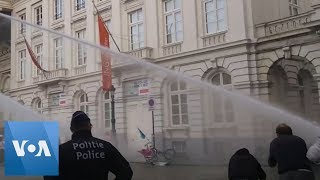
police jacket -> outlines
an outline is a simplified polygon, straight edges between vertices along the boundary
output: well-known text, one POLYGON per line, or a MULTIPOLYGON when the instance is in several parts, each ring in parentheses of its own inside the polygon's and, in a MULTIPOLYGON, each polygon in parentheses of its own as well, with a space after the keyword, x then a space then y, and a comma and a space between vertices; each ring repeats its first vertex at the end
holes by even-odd
POLYGON ((130 180, 133 174, 132 170, 128 162, 112 144, 103 140, 93 137, 90 131, 83 130, 74 133, 71 140, 59 146, 59 177, 44 177, 45 180, 53 179, 66 180, 107 180, 109 171, 113 173, 116 177, 116 180, 130 180))
POLYGON ((256 180, 261 179, 259 180, 264 180, 266 179, 266 175, 259 162, 255 159, 253 155, 251 155, 247 149, 244 148, 239 150, 231 157, 229 164, 229 168, 228 172, 229 180, 245 179, 250 180, 256 180))
POLYGON ((310 166, 309 165, 309 161, 306 156, 307 150, 306 144, 304 140, 297 136, 291 135, 280 135, 280 136, 276 138, 271 142, 270 147, 270 153, 268 162, 271 167, 278 165, 278 173, 280 174, 285 173, 289 171, 295 171, 300 169, 304 169, 311 170, 310 166))

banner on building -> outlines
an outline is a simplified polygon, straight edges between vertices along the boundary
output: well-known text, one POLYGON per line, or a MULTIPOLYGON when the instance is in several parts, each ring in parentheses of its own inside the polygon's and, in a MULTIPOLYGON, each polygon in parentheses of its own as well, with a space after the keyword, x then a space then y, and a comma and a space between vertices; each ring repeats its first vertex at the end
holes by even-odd
MULTIPOLYGON (((111 55, 104 51, 102 51, 101 54, 102 76, 102 86, 103 90, 108 91, 109 91, 112 85, 112 80, 111 61, 111 55)), ((109 37, 109 33, 103 21, 102 17, 98 14, 98 21, 100 41, 100 45, 106 47, 110 48, 109 37)))

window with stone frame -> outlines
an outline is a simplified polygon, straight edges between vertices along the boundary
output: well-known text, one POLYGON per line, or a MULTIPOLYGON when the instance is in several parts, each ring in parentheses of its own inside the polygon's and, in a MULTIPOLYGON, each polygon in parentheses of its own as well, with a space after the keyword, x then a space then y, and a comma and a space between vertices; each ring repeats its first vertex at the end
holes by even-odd
MULTIPOLYGON (((87 56, 87 52, 85 46, 83 44, 79 43, 77 43, 77 66, 87 65, 86 64, 87 56)), ((81 29, 83 30, 76 31, 76 37, 79 39, 85 39, 86 34, 86 30, 85 29, 81 29)))
POLYGON ((103 113, 102 111, 103 116, 104 126, 106 129, 110 129, 111 127, 111 112, 112 114, 111 109, 111 97, 109 92, 105 92, 103 95, 103 113))
POLYGON ((144 41, 144 25, 143 21, 144 19, 142 9, 140 9, 135 11, 134 11, 129 14, 129 20, 130 38, 130 49, 133 50, 138 49, 144 47, 145 42, 144 41))
POLYGON ((186 153, 187 146, 186 145, 186 141, 173 141, 172 144, 173 149, 174 149, 177 154, 182 154, 186 153))
POLYGON ((89 117, 89 106, 88 102, 89 103, 87 94, 86 93, 82 93, 79 98, 79 110, 85 112, 89 117))
POLYGON ((184 81, 183 81, 179 81, 171 83, 170 87, 170 91, 171 117, 171 123, 173 126, 182 125, 187 125, 189 124, 188 105, 187 85, 184 81))
POLYGON ((10 90, 10 77, 9 77, 5 78, 5 80, 3 82, 2 92, 6 92, 6 91, 10 90))
POLYGON ((42 11, 42 6, 39 6, 35 8, 34 11, 35 24, 40 25, 42 25, 42 16, 43 18, 42 11))
MULTIPOLYGON (((22 23, 20 23, 18 27, 18 34, 24 34, 26 31, 26 24, 22 23)), ((20 15, 19 14, 19 19, 23 20, 21 21, 26 21, 26 14, 24 13, 20 15)))
POLYGON ((165 32, 166 38, 165 36, 166 41, 166 45, 167 44, 184 41, 183 40, 183 29, 182 10, 182 1, 180 0, 168 0, 164 1, 164 6, 165 26, 165 32))
POLYGON ((19 72, 18 80, 23 80, 25 79, 26 71, 26 50, 22 50, 18 52, 18 60, 19 66, 18 64, 19 69, 18 73, 19 72))
POLYGON ((225 0, 205 0, 204 3, 205 24, 206 34, 210 34, 219 32, 224 31, 225 31, 227 26, 226 23, 226 9, 225 0))
POLYGON ((54 39, 54 53, 55 65, 55 69, 59 69, 64 68, 63 53, 63 41, 62 37, 61 37, 54 39))
MULTIPOLYGON (((39 63, 42 68, 43 66, 43 55, 42 51, 43 49, 43 45, 41 44, 37 45, 36 45, 34 49, 36 50, 34 50, 37 62, 39 63)), ((32 67, 33 65, 33 71, 34 69, 33 73, 35 77, 36 76, 40 74, 41 72, 42 71, 33 64, 32 67)))
POLYGON ((289 0, 289 6, 290 16, 295 16, 299 14, 299 0, 289 0))
POLYGON ((274 65, 270 67, 268 74, 268 80, 270 83, 270 102, 277 106, 279 106, 282 108, 286 108, 287 106, 287 102, 286 104, 288 92, 288 78, 284 69, 279 65, 274 65))
MULTIPOLYGON (((221 93, 213 93, 211 97, 213 98, 211 100, 212 104, 208 107, 213 107, 212 111, 213 113, 214 122, 233 122, 234 120, 234 109, 232 101, 229 97, 225 97, 225 95, 221 93)), ((231 75, 223 71, 219 71, 215 73, 214 73, 210 80, 213 85, 220 86, 227 90, 232 90, 232 86, 231 75)))
POLYGON ((42 102, 40 98, 38 98, 34 100, 33 105, 32 105, 34 110, 38 112, 40 114, 44 113, 43 112, 43 106, 42 102))
POLYGON ((63 12, 63 0, 54 0, 54 20, 56 20, 62 18, 63 12))
POLYGON ((312 106, 313 100, 312 98, 313 78, 310 72, 306 70, 300 70, 297 76, 298 80, 299 96, 299 105, 300 105, 299 109, 303 115, 307 115, 307 116, 311 115, 312 106))
POLYGON ((78 11, 85 8, 86 7, 85 0, 75 0, 75 11, 78 11))

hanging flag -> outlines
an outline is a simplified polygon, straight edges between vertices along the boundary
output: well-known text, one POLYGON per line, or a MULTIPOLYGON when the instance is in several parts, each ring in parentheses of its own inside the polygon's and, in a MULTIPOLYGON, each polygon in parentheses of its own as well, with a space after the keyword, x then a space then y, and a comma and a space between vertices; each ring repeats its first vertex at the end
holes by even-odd
POLYGON ((145 139, 146 137, 146 136, 138 127, 138 129, 141 139, 145 139))
POLYGON ((24 36, 23 36, 25 43, 27 47, 27 49, 35 66, 39 69, 44 72, 48 72, 47 71, 43 69, 37 60, 37 59, 33 51, 32 50, 32 49, 24 36))
MULTIPOLYGON (((111 62, 111 58, 109 54, 107 52, 103 51, 102 53, 101 51, 101 56, 102 74, 102 86, 103 90, 108 91, 109 91, 112 85, 112 79, 111 62)), ((99 31, 100 41, 100 45, 106 47, 110 48, 109 39, 109 33, 105 26, 105 25, 102 18, 98 12, 98 21, 99 31)))

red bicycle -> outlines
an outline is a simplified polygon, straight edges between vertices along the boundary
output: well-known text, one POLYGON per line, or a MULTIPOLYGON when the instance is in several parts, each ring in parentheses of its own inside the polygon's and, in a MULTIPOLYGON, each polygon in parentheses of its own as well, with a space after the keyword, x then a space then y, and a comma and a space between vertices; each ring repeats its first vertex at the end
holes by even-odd
POLYGON ((174 149, 167 149, 164 151, 160 151, 153 147, 151 142, 148 139, 148 141, 145 145, 146 149, 143 149, 139 151, 138 152, 142 154, 144 157, 146 161, 146 163, 153 165, 157 162, 161 162, 158 160, 161 158, 166 162, 172 162, 174 159, 176 152, 175 153, 174 149))

